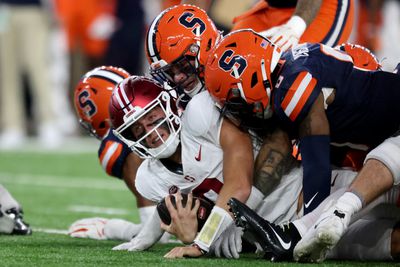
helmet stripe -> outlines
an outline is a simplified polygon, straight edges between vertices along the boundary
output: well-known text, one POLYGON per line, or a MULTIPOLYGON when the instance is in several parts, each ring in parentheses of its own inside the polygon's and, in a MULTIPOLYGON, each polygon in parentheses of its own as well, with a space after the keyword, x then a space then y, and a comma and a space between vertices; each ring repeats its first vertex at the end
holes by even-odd
POLYGON ((156 40, 156 36, 158 25, 162 16, 164 15, 166 11, 165 11, 161 13, 153 20, 153 21, 148 31, 147 38, 147 44, 148 54, 151 59, 152 62, 156 62, 162 59, 158 56, 159 54, 157 50, 156 40))
POLYGON ((132 110, 133 110, 133 106, 130 102, 128 98, 124 89, 123 88, 122 83, 121 85, 117 87, 117 90, 116 97, 121 109, 123 110, 125 114, 132 110))
POLYGON ((102 78, 107 80, 112 83, 117 84, 123 80, 125 78, 120 75, 116 73, 112 72, 108 70, 98 70, 92 73, 91 73, 89 77, 93 77, 102 78))

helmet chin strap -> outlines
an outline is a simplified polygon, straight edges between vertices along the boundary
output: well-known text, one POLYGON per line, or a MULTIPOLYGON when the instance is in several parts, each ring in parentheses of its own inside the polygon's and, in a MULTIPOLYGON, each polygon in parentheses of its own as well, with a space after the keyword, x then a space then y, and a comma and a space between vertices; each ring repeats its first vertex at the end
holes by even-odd
POLYGON ((263 82, 263 84, 265 88, 268 99, 268 101, 267 105, 264 109, 263 116, 264 114, 264 119, 267 119, 271 117, 272 115, 272 111, 270 103, 271 101, 271 85, 268 79, 265 62, 264 58, 262 59, 261 60, 261 70, 263 82))
POLYGON ((195 62, 195 66, 196 70, 199 68, 200 56, 201 51, 200 50, 200 25, 197 27, 196 28, 196 35, 197 39, 196 43, 199 49, 198 48, 197 61, 195 62))
POLYGON ((192 98, 193 97, 197 94, 204 88, 204 83, 199 79, 201 78, 197 77, 197 83, 193 89, 189 90, 184 89, 184 92, 192 98))
POLYGON ((204 88, 204 84, 200 79, 198 76, 199 69, 200 65, 200 52, 201 54, 200 45, 200 26, 199 26, 195 28, 197 40, 196 43, 198 50, 195 62, 195 68, 197 75, 197 83, 195 87, 193 89, 189 90, 184 89, 184 92, 192 98, 204 88))
POLYGON ((151 154, 157 159, 168 158, 174 154, 180 142, 180 140, 178 135, 177 133, 175 134, 171 134, 167 139, 164 144, 163 144, 156 148, 150 148, 148 149, 151 154))
POLYGON ((233 68, 234 77, 238 80, 237 83, 238 89, 240 93, 240 96, 247 102, 246 96, 245 96, 242 84, 239 78, 240 78, 240 76, 238 72, 238 69, 236 65, 234 65, 233 68))

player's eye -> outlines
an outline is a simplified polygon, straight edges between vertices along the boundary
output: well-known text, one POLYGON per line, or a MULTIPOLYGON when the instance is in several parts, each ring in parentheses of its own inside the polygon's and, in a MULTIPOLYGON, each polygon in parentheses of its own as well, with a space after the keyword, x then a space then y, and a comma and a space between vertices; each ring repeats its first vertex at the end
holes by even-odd
POLYGON ((145 135, 145 131, 142 125, 134 125, 131 129, 131 131, 136 140, 140 139, 141 138, 145 135))

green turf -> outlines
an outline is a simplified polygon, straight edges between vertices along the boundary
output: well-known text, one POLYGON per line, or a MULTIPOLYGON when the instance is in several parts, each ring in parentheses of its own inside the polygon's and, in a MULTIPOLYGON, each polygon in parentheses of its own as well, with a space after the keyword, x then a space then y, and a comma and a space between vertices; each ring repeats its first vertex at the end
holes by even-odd
MULTIPOLYGON (((24 207, 26 221, 35 229, 51 229, 66 230, 73 221, 80 218, 100 216, 109 218, 118 217, 138 222, 138 215, 134 198, 125 187, 123 182, 104 174, 99 164, 95 149, 93 153, 62 153, 8 152, 0 151, 0 183, 4 185, 24 207), (100 213, 78 212, 70 209, 74 206, 90 206, 119 209, 128 213, 108 216, 100 213)), ((220 266, 312 266, 304 264, 285 263, 273 264, 260 259, 254 255, 248 254, 243 255, 240 260, 214 259, 210 258, 170 260, 161 257, 176 245, 171 244, 165 245, 157 245, 145 252, 138 252, 112 251, 111 248, 122 242, 116 241, 101 241, 82 239, 74 239, 62 234, 51 234, 35 231, 31 237, 0 235, 0 266, 220 266)), ((373 262, 338 262, 328 261, 319 266, 386 266, 392 264, 373 262)))

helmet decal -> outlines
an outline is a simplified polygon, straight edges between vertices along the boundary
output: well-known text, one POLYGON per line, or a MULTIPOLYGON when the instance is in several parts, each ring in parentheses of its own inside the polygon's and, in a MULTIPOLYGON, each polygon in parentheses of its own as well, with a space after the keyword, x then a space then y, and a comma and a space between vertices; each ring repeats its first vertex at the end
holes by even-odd
POLYGON ((180 16, 178 20, 180 24, 187 28, 195 28, 192 30, 193 34, 194 34, 198 36, 202 35, 206 29, 206 25, 201 19, 197 17, 192 17, 195 15, 194 14, 190 12, 186 12, 180 16), (199 30, 196 29, 199 28, 199 30))
POLYGON ((231 71, 230 73, 232 77, 236 78, 240 77, 247 66, 247 62, 246 59, 239 55, 231 56, 235 53, 234 52, 233 50, 226 50, 222 55, 218 63, 220 68, 224 69, 223 70, 228 72, 231 71), (236 71, 234 71, 234 68, 236 68, 236 71))
POLYGON ((79 105, 82 110, 84 110, 85 114, 87 114, 88 117, 92 117, 97 112, 97 108, 94 102, 94 101, 91 100, 89 91, 85 89, 78 94, 79 105))
POLYGON ((110 127, 110 120, 108 110, 108 104, 113 90, 116 85, 124 79, 130 76, 130 74, 121 68, 110 66, 102 66, 91 70, 82 76, 82 77, 75 88, 74 93, 74 102, 76 113, 79 119, 80 125, 92 135, 99 139, 104 138, 110 127))

